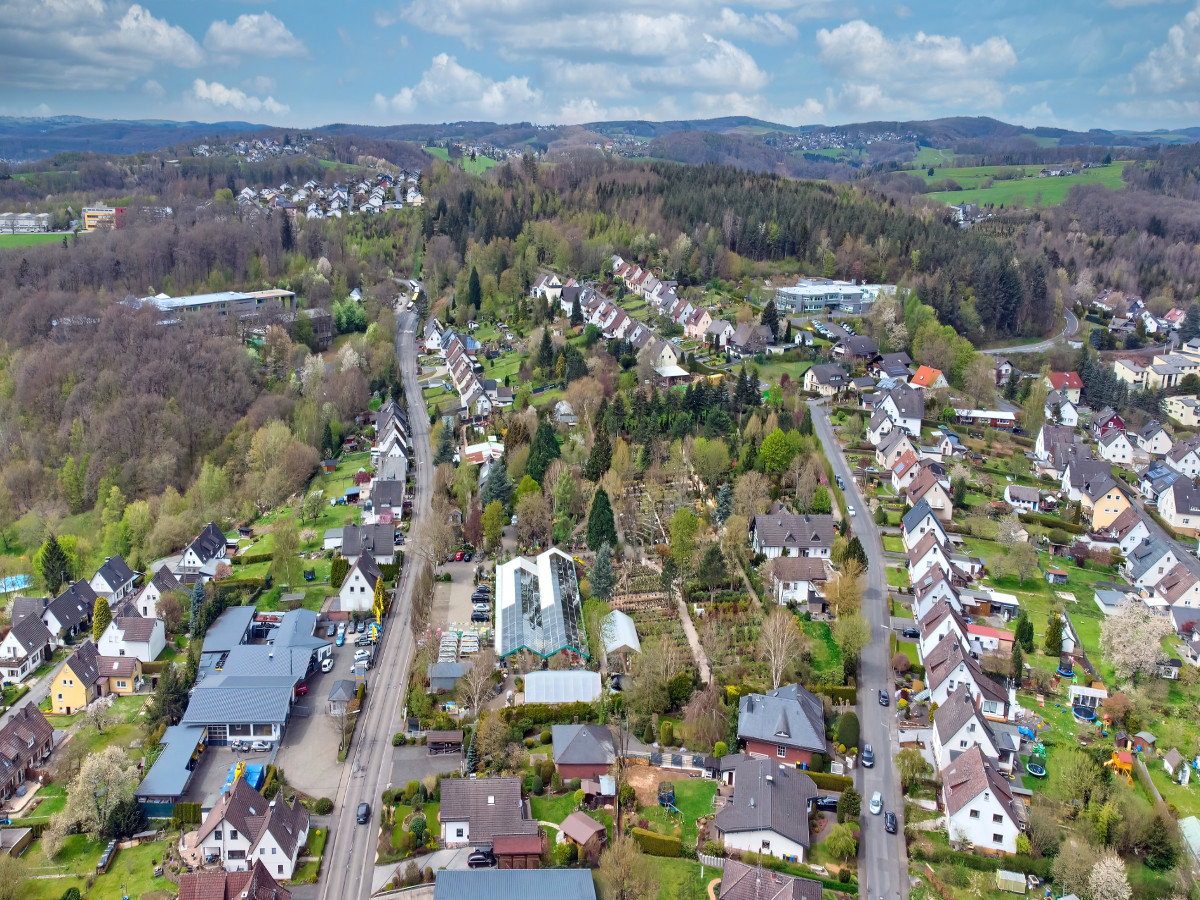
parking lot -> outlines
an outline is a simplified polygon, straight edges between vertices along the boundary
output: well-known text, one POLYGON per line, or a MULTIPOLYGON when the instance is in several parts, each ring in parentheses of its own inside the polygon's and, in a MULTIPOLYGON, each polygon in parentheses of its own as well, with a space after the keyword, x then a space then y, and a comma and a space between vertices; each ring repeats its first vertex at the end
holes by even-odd
POLYGON ((436 627, 447 625, 455 625, 470 626, 473 607, 470 597, 474 589, 474 574, 479 561, 467 562, 451 562, 443 565, 443 571, 449 573, 452 579, 450 583, 439 582, 436 586, 434 603, 430 621, 436 627))

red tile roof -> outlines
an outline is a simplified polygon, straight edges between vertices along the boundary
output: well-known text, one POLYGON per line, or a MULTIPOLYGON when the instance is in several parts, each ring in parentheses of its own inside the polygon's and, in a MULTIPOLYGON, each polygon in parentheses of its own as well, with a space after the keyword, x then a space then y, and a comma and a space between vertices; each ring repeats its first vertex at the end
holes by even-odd
POLYGON ((1048 377, 1052 386, 1056 390, 1071 389, 1082 390, 1083 386, 1080 377, 1077 373, 1073 372, 1051 372, 1048 377))

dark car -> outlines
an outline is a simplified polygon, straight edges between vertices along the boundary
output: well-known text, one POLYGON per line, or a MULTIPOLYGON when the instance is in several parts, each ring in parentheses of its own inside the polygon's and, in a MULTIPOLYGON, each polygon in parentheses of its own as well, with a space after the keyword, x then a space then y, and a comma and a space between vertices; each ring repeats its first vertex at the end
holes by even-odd
POLYGON ((910 627, 903 628, 902 632, 902 636, 906 638, 916 639, 920 639, 920 632, 918 628, 910 627))
POLYGON ((471 620, 474 623, 486 623, 490 621, 490 616, 485 612, 476 610, 472 613, 471 620))
POLYGON ((471 562, 473 558, 473 551, 468 551, 464 554, 463 561, 466 562, 471 562))
POLYGON ((883 690, 880 690, 878 695, 879 703, 882 706, 886 707, 890 706, 890 698, 887 692, 883 690))
POLYGON ((368 824, 371 817, 371 809, 370 804, 366 802, 363 802, 358 805, 357 812, 357 824, 368 824))
POLYGON ((496 865, 497 861, 494 853, 490 850, 485 849, 473 851, 468 857, 467 861, 469 868, 492 867, 496 865))
POLYGON ((863 766, 867 768, 870 768, 874 766, 874 755, 872 746, 868 743, 862 748, 861 759, 863 766))
POLYGON ((482 592, 490 594, 491 590, 491 586, 485 583, 481 583, 476 586, 475 589, 476 592, 482 592))
POLYGON ((357 623, 356 632, 361 634, 361 633, 365 632, 366 626, 366 619, 360 619, 357 623))
POLYGON ((1026 430, 1020 427, 1012 427, 1012 435, 1023 436, 1027 434, 1026 430))
POLYGON ((897 831, 897 818, 894 812, 889 811, 884 814, 884 821, 885 829, 888 833, 895 834, 897 831))
POLYGON ((837 812, 838 798, 831 796, 820 796, 815 799, 815 806, 817 810, 827 812, 837 812))

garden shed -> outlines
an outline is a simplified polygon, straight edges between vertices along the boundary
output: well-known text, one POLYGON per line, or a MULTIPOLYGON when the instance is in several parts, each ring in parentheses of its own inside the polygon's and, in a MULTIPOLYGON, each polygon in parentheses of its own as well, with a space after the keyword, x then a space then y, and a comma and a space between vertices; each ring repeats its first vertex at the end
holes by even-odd
POLYGON ((1000 869, 996 873, 997 889, 1001 890, 1025 895, 1026 891, 1026 879, 1023 873, 1000 869))

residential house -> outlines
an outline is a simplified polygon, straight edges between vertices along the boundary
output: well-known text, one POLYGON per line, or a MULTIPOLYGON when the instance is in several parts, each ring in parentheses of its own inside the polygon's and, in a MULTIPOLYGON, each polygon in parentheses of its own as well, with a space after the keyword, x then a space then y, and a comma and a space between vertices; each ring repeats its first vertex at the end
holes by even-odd
POLYGON ((722 840, 726 848, 769 855, 792 862, 803 863, 810 845, 808 818, 805 812, 817 793, 816 786, 807 774, 770 758, 745 758, 735 769, 733 795, 711 820, 717 835, 722 840))
POLYGON ((953 635, 948 635, 925 657, 926 679, 932 701, 944 705, 951 690, 966 685, 973 696, 977 698, 983 716, 996 721, 1003 721, 1007 718, 1008 692, 983 672, 978 661, 969 653, 969 646, 953 635))
POLYGON ((929 468, 921 468, 917 476, 909 485, 905 491, 906 502, 914 506, 918 503, 925 503, 932 509, 937 518, 944 522, 948 522, 952 519, 953 506, 950 492, 942 480, 929 468))
POLYGON ((1041 492, 1035 487, 1028 487, 1014 484, 1010 484, 1005 488, 1004 500, 1016 509, 1031 512, 1039 512, 1041 508, 1041 492))
POLYGON ((1081 400, 1083 385, 1078 373, 1073 372, 1051 372, 1045 377, 1045 382, 1051 390, 1059 392, 1078 407, 1081 400))
POLYGON ((907 383, 912 374, 910 368, 912 361, 906 352, 883 354, 875 359, 868 368, 868 372, 878 378, 888 378, 900 383, 907 383))
POLYGON ((965 686, 961 686, 948 694, 947 702, 935 711, 933 722, 933 751, 938 770, 943 771, 957 758, 972 747, 978 746, 986 758, 993 761, 1004 774, 1011 773, 1017 749, 1012 746, 1014 742, 1007 731, 996 732, 989 720, 980 713, 976 700, 965 686))
POLYGON ((833 348, 831 352, 834 358, 848 362, 852 367, 858 364, 864 364, 875 358, 878 354, 878 345, 874 339, 864 335, 846 335, 833 348))
POLYGON ((1162 461, 1154 461, 1139 477, 1138 488, 1141 495, 1149 501, 1153 501, 1156 505, 1159 498, 1175 481, 1182 477, 1179 473, 1169 468, 1162 461))
POLYGON ((110 694, 124 695, 133 693, 141 682, 142 676, 141 661, 134 657, 110 657, 100 655, 95 644, 90 638, 74 652, 59 671, 51 686, 50 694, 53 711, 58 714, 70 715, 81 710, 98 698, 110 694))
POLYGON ((74 639, 78 635, 90 632, 97 596, 87 581, 79 580, 70 585, 46 605, 41 617, 43 622, 61 644, 74 639))
MULTIPOLYGON (((897 427, 888 414, 882 408, 875 408, 872 413, 866 429, 866 436, 869 443, 878 448, 891 434, 908 435, 903 429, 897 427)), ((910 444, 909 449, 915 452, 915 448, 910 444)))
POLYGON ((1065 467, 1066 457, 1073 448, 1082 447, 1081 437, 1069 425, 1042 425, 1035 440, 1034 452, 1036 459, 1052 470, 1060 474, 1065 467))
POLYGON ((373 556, 369 550, 363 550, 351 566, 338 593, 339 610, 365 612, 372 609, 376 585, 383 577, 382 573, 373 556))
POLYGON ((1119 359, 1114 362, 1114 372, 1118 380, 1128 384, 1133 391, 1139 391, 1144 389, 1146 381, 1146 369, 1134 361, 1125 359, 1119 359))
POLYGON ((898 494, 902 494, 915 479, 920 470, 919 459, 915 453, 906 453, 892 467, 890 480, 893 488, 898 494))
POLYGON ((971 640, 968 631, 968 625, 959 609, 947 599, 939 599, 924 611, 923 615, 916 621, 920 635, 917 644, 919 658, 924 661, 947 636, 954 636, 966 646, 970 646, 971 640))
POLYGON ((937 568, 953 578, 952 568, 950 560, 950 552, 940 540, 936 533, 929 533, 917 543, 915 547, 908 552, 908 565, 910 578, 914 584, 931 569, 937 568))
POLYGON ((347 525, 343 527, 342 546, 342 554, 352 566, 363 553, 369 553, 375 563, 386 566, 395 562, 396 542, 396 527, 394 523, 368 525, 347 525))
POLYGON ((5 682, 19 683, 43 664, 50 661, 56 640, 38 616, 30 615, 13 623, 5 632, 0 643, 0 674, 5 682))
POLYGON ((948 388, 948 383, 942 371, 922 364, 912 376, 908 383, 913 387, 921 389, 926 396, 936 390, 948 388))
POLYGON ((1061 481, 1062 489, 1071 501, 1080 502, 1083 498, 1085 489, 1090 483, 1112 478, 1111 467, 1107 462, 1093 458, 1090 453, 1080 448, 1075 448, 1066 456, 1061 481))
POLYGON ((6 802, 11 799, 33 770, 43 768, 53 750, 53 728, 34 702, 28 701, 24 706, 14 709, 9 718, 0 729, 0 801, 6 802))
POLYGON ((768 513, 755 516, 750 526, 752 547, 755 553, 763 553, 768 559, 783 556, 802 557, 829 557, 835 534, 833 516, 814 514, 794 514, 777 502, 768 513))
POLYGON ((289 881, 295 871, 300 850, 307 841, 310 824, 309 811, 295 799, 289 804, 281 795, 269 802, 243 778, 237 778, 232 786, 222 792, 211 808, 206 811, 198 831, 185 833, 181 840, 181 852, 200 861, 220 863, 227 871, 247 871, 259 862, 274 877, 289 881))
POLYGON ((1047 396, 1044 409, 1044 414, 1047 420, 1057 424, 1074 428, 1079 424, 1079 414, 1078 407, 1061 391, 1051 391, 1047 396))
POLYGON ((936 533, 938 543, 944 545, 948 542, 948 536, 940 518, 933 510, 929 503, 922 499, 917 501, 904 515, 901 521, 902 537, 906 550, 913 550, 928 533, 936 533))
POLYGON ((288 889, 279 885, 270 875, 265 865, 257 860, 247 871, 229 872, 222 870, 205 870, 181 873, 178 877, 178 900, 291 900, 291 894, 288 889))
POLYGON ((677 367, 679 362, 680 354, 676 347, 669 342, 661 339, 649 345, 647 350, 642 351, 651 361, 654 368, 677 367))
POLYGON ((538 833, 538 823, 531 818, 527 803, 522 797, 521 779, 516 777, 492 777, 476 779, 444 779, 441 790, 441 802, 438 813, 443 844, 448 847, 475 846, 489 846, 497 838, 504 835, 528 835, 538 833))
POLYGON ((1100 438, 1098 445, 1100 458, 1125 467, 1130 467, 1134 461, 1135 449, 1123 431, 1111 429, 1100 438))
POLYGON ((1158 513, 1177 533, 1194 536, 1200 533, 1200 489, 1188 478, 1178 478, 1158 499, 1158 513))
POLYGON ((921 421, 924 415, 924 396, 921 390, 899 384, 883 392, 877 404, 877 408, 882 409, 896 425, 906 430, 910 435, 917 436, 921 435, 921 421))
POLYGON ((133 605, 139 614, 148 618, 158 618, 159 606, 164 595, 171 593, 185 591, 183 587, 166 565, 161 565, 145 583, 134 598, 133 605))
POLYGON ((972 622, 967 625, 967 630, 970 641, 973 646, 977 644, 983 651, 991 653, 998 653, 1006 657, 1011 655, 1014 639, 1013 633, 972 622))
POLYGON ((702 341, 709 327, 714 321, 710 311, 706 308, 701 307, 690 314, 684 326, 686 336, 702 341))
POLYGON ((707 345, 724 349, 733 337, 735 332, 734 328, 727 320, 720 319, 711 321, 705 330, 704 341, 707 345))
POLYGON ((953 844, 965 843, 964 849, 971 848, 988 852, 1016 853, 1017 838, 1023 828, 1021 801, 1015 800, 1007 780, 985 755, 981 746, 976 744, 965 751, 942 770, 943 802, 946 811, 947 831, 953 844))
POLYGON ((914 598, 912 606, 914 615, 918 621, 924 618, 938 602, 945 601, 954 607, 957 611, 962 612, 962 603, 957 592, 945 571, 940 568, 933 568, 920 578, 913 580, 914 598))
POLYGON ((1127 429, 1123 418, 1110 407, 1105 407, 1093 416, 1090 427, 1091 433, 1094 439, 1098 440, 1111 430, 1117 429, 1123 432, 1127 429))
POLYGON ((1003 357, 997 356, 994 362, 995 382, 997 386, 1004 384, 1009 380, 1013 371, 1013 367, 1010 361, 1003 357))
POLYGON ((1103 529, 1114 521, 1117 517, 1131 506, 1130 500, 1120 488, 1118 483, 1108 472, 1086 482, 1081 492, 1082 513, 1091 521, 1093 528, 1103 529))
POLYGON ((183 582, 191 584, 197 580, 208 581, 215 575, 217 562, 225 558, 227 550, 227 540, 215 523, 209 522, 198 536, 184 549, 177 571, 183 582))
POLYGON ((1136 441, 1142 449, 1154 456, 1162 456, 1168 453, 1174 447, 1174 441, 1169 431, 1158 421, 1153 420, 1136 433, 1136 441))
POLYGON ((793 876, 745 864, 732 859, 725 859, 723 868, 718 900, 822 900, 823 889, 820 881, 793 876))
POLYGON ((1183 379, 1190 374, 1200 374, 1200 361, 1189 356, 1173 354, 1154 355, 1151 365, 1147 368, 1145 387, 1149 389, 1163 389, 1168 390, 1179 386, 1183 379))
POLYGON ((106 558, 105 562, 97 571, 90 581, 90 585, 97 595, 105 597, 110 606, 114 606, 133 593, 137 574, 130 569, 121 555, 106 558))
POLYGON ((807 768, 814 754, 826 754, 826 746, 823 709, 821 700, 799 685, 790 683, 761 694, 745 694, 739 701, 738 739, 749 756, 766 758, 776 763, 787 764, 789 768, 807 768))
POLYGON ((1194 437, 1185 441, 1175 444, 1165 455, 1165 462, 1168 467, 1188 478, 1196 478, 1200 473, 1200 437, 1194 437))
POLYGON ((773 597, 780 604, 797 603, 806 605, 824 593, 824 586, 830 576, 831 568, 827 560, 819 557, 802 557, 780 556, 771 563, 770 570, 773 597))
POLYGON ((97 648, 103 656, 116 657, 133 657, 144 663, 156 660, 165 647, 165 626, 163 621, 156 618, 134 617, 117 617, 110 622, 97 643, 97 648))
POLYGON ((1094 536, 1102 540, 1115 542, 1120 555, 1128 556, 1150 533, 1139 509, 1132 505, 1104 528, 1094 529, 1094 536))
POLYGON ((615 747, 612 735, 608 728, 601 725, 573 724, 552 726, 553 757, 556 770, 565 781, 574 778, 597 778, 608 773, 615 759, 615 747))
POLYGON ((1200 399, 1196 395, 1167 397, 1164 401, 1164 406, 1166 414, 1186 428, 1200 428, 1200 399))
POLYGON ((1182 561, 1176 553, 1175 546, 1169 542, 1152 537, 1147 537, 1127 555, 1124 566, 1125 577, 1139 589, 1153 588, 1171 569, 1182 561))
POLYGON ((849 375, 841 366, 835 364, 819 364, 810 367, 805 373, 803 387, 806 392, 831 397, 848 387, 849 375))
POLYGON ((530 855, 531 842, 506 838, 493 847, 499 860, 500 869, 486 869, 438 870, 432 900, 540 900, 596 900, 597 895, 592 873, 587 869, 539 869, 535 867, 525 870, 519 869, 521 856, 540 856, 540 843, 537 851, 530 855), (513 868, 504 868, 507 863, 513 868))
MULTIPOLYGON (((897 429, 889 432, 876 446, 875 462, 880 469, 890 471, 905 454, 916 455, 916 450, 906 431, 897 429)), ((890 423, 891 419, 885 419, 890 423)))
POLYGON ((1165 607, 1200 607, 1200 579, 1182 562, 1170 569, 1153 587, 1146 589, 1144 599, 1147 606, 1161 610, 1165 607))

